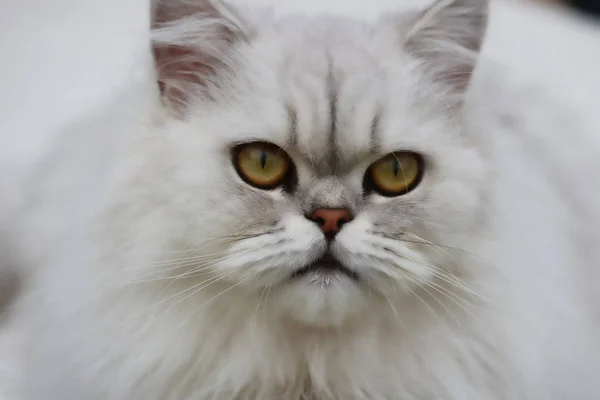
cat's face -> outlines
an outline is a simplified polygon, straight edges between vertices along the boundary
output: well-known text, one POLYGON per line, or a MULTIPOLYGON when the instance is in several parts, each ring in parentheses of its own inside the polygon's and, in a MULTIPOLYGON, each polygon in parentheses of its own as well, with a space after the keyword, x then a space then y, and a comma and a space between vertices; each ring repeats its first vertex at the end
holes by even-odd
POLYGON ((437 85, 427 85, 418 61, 400 47, 400 38, 392 38, 387 29, 328 19, 314 20, 291 20, 254 31, 251 41, 238 48, 236 70, 220 93, 207 100, 190 101, 182 118, 170 125, 163 156, 170 183, 163 184, 178 197, 173 201, 182 237, 176 242, 183 248, 194 248, 207 257, 200 267, 231 290, 252 293, 273 303, 273 309, 305 323, 337 324, 387 302, 394 304, 423 290, 448 290, 439 285, 462 273, 456 262, 462 254, 449 250, 467 241, 482 222, 487 172, 476 138, 462 126, 459 107, 446 102, 437 85))

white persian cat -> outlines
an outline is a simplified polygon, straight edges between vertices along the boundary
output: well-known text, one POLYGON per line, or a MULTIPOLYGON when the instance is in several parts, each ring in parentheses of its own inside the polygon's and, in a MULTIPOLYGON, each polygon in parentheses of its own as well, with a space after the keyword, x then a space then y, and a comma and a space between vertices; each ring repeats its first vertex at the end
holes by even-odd
POLYGON ((25 400, 309 400, 435 400, 600 399, 599 228, 598 151, 586 127, 556 110, 554 101, 530 90, 515 90, 510 78, 492 66, 477 68, 489 10, 485 0, 440 0, 421 12, 386 12, 376 18, 355 19, 337 14, 288 12, 213 0, 159 0, 154 3, 153 45, 160 99, 150 126, 135 133, 123 152, 94 222, 72 244, 71 254, 59 263, 48 265, 29 284, 35 294, 18 310, 29 319, 22 373, 25 400))

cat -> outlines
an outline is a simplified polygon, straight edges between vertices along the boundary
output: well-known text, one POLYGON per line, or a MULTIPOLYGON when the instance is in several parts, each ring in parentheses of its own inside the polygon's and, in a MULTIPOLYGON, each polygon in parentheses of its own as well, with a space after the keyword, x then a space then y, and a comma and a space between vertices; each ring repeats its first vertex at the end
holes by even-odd
POLYGON ((584 128, 569 118, 553 118, 554 100, 539 93, 527 102, 501 70, 483 67, 480 58, 488 17, 487 0, 439 0, 419 12, 384 13, 374 21, 331 15, 276 14, 265 8, 214 0, 155 0, 152 5, 153 19, 152 48, 156 66, 156 105, 150 125, 135 132, 114 169, 98 213, 89 226, 70 240, 71 251, 39 271, 29 286, 38 288, 21 306, 27 325, 23 391, 27 400, 304 399, 418 399, 479 400, 595 398, 600 395, 600 361, 598 293, 598 190, 592 183, 597 151, 584 128))

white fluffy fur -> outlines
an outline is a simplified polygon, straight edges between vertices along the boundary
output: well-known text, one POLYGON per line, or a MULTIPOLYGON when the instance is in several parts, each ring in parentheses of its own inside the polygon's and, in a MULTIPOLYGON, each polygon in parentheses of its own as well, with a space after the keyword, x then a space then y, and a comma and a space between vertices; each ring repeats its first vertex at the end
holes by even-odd
MULTIPOLYGON (((255 37, 230 54, 199 39, 195 42, 210 56, 221 57, 238 72, 185 99, 186 112, 175 114, 158 105, 147 123, 132 132, 93 219, 79 225, 67 236, 69 248, 30 277, 31 294, 20 307, 24 345, 23 394, 26 400, 299 399, 445 399, 460 400, 573 399, 600 397, 600 362, 598 290, 600 191, 593 183, 599 151, 591 123, 536 89, 517 89, 514 77, 501 75, 498 66, 483 60, 461 108, 442 99, 461 95, 419 73, 424 61, 402 51, 400 35, 410 29, 336 18, 307 19, 280 9, 271 14, 250 8, 245 17, 255 37), (285 277, 325 245, 319 230, 282 192, 260 193, 245 186, 230 166, 229 145, 238 141, 267 140, 284 146, 289 132, 289 103, 296 107, 298 147, 315 156, 329 145, 321 133, 330 126, 326 85, 333 59, 340 88, 337 105, 340 149, 348 156, 368 149, 373 114, 382 111, 378 126, 382 154, 404 148, 422 152, 433 160, 420 188, 402 199, 372 198, 338 236, 332 250, 371 284, 367 287, 342 279, 324 288, 304 281, 282 285, 285 277), (399 213, 385 216, 400 231, 409 231, 411 243, 373 236, 374 222, 390 209, 399 213), (277 228, 272 234, 239 240, 238 235, 260 233, 265 226, 277 228), (407 201, 400 208, 389 208, 398 201, 407 201), (326 57, 321 43, 331 46, 326 57)), ((332 183, 315 179, 311 162, 289 150, 297 165, 300 184, 309 187, 332 183)), ((379 156, 367 155, 349 169, 344 179, 358 187, 367 166, 379 156)), ((213 29, 215 25, 194 23, 192 30, 213 29)))

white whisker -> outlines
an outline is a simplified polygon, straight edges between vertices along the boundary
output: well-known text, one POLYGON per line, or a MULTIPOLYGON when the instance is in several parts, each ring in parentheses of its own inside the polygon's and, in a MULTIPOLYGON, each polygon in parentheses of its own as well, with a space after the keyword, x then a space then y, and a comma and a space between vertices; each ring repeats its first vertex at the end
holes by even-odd
POLYGON ((170 300, 185 293, 192 291, 192 292, 176 302, 160 312, 165 313, 183 302, 187 299, 198 293, 202 290, 210 286, 215 283, 220 281, 230 275, 236 271, 230 271, 228 272, 219 274, 182 291, 179 292, 167 298, 160 301, 147 309, 146 312, 153 308, 170 300))
POLYGON ((177 330, 181 328, 188 321, 199 311, 204 307, 225 293, 238 286, 242 284, 249 279, 253 277, 252 275, 243 279, 237 283, 222 291, 209 299, 200 306, 193 311, 186 319, 184 319, 176 329, 177 330))

